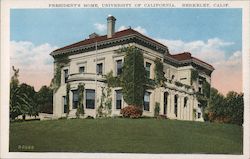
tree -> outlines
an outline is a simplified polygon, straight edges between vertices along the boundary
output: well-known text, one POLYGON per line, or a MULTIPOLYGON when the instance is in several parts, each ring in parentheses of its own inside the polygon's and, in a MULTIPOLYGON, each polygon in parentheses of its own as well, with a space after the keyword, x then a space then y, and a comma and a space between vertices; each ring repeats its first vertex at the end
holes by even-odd
POLYGON ((31 106, 31 104, 30 99, 29 99, 27 94, 23 91, 20 88, 18 77, 19 77, 19 69, 15 69, 13 65, 12 68, 14 72, 14 74, 11 78, 10 87, 10 117, 13 121, 18 115, 22 115, 25 120, 25 115, 29 114, 31 106))
POLYGON ((243 99, 243 95, 244 94, 231 91, 225 97, 221 94, 219 93, 217 89, 213 88, 211 88, 211 94, 209 102, 209 106, 207 110, 208 116, 209 121, 215 122, 219 122, 235 124, 242 125, 243 121, 243 114, 244 106, 243 99))
POLYGON ((219 121, 226 117, 225 114, 225 100, 223 95, 219 93, 217 89, 213 88, 211 88, 209 103, 209 107, 207 108, 208 118, 209 121, 219 121))
POLYGON ((38 91, 36 95, 36 99, 37 105, 39 112, 46 113, 51 113, 49 114, 53 113, 53 89, 51 87, 43 86, 42 86, 39 91, 38 91))
POLYGON ((19 87, 21 94, 25 94, 28 98, 27 101, 29 106, 25 114, 23 114, 23 116, 27 115, 32 116, 36 116, 34 117, 38 116, 38 109, 36 100, 35 95, 36 97, 36 93, 33 86, 31 86, 25 83, 22 83, 19 87))
POLYGON ((238 94, 237 92, 231 91, 229 92, 228 92, 225 99, 226 107, 226 115, 230 117, 230 123, 235 124, 242 125, 243 123, 243 116, 244 106, 243 97, 243 93, 238 94))
POLYGON ((144 59, 142 54, 140 50, 134 46, 130 46, 130 47, 125 48, 126 55, 125 55, 123 68, 122 79, 122 84, 123 90, 122 88, 123 95, 125 102, 129 104, 129 105, 133 105, 139 107, 143 106, 143 99, 144 95, 146 78, 146 74, 144 66, 144 59))

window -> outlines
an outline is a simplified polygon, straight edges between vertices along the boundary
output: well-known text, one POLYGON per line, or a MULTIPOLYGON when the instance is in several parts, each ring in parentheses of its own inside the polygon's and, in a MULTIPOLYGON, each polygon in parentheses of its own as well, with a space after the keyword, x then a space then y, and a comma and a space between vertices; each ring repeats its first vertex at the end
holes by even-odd
POLYGON ((198 104, 198 108, 201 108, 201 104, 198 104))
POLYGON ((187 103, 188 99, 186 96, 184 99, 184 107, 187 107, 187 103))
POLYGON ((202 88, 201 87, 197 88, 199 89, 198 92, 202 94, 202 88))
POLYGON ((63 103, 64 113, 67 113, 67 108, 68 110, 67 105, 67 101, 66 96, 63 96, 63 103))
POLYGON ((91 109, 95 109, 95 90, 90 89, 86 89, 86 108, 91 109))
POLYGON ((73 104, 73 109, 76 109, 78 106, 78 101, 79 97, 78 90, 72 90, 73 96, 73 101, 72 106, 73 104))
POLYGON ((173 81, 175 78, 175 76, 173 74, 171 78, 173 81))
POLYGON ((97 64, 96 68, 96 72, 98 75, 102 75, 103 73, 103 63, 98 63, 100 64, 97 64))
POLYGON ((122 73, 122 60, 117 60, 116 63, 116 72, 117 76, 121 75, 122 73))
POLYGON ((116 90, 116 109, 121 109, 122 103, 122 91, 120 90, 116 90))
POLYGON ((146 71, 146 77, 149 78, 150 78, 150 70, 151 64, 147 62, 146 63, 146 69, 145 67, 146 71))
POLYGON ((145 92, 144 97, 144 110, 149 111, 150 109, 150 93, 149 92, 145 92))
POLYGON ((85 68, 86 67, 83 66, 79 67, 79 73, 81 73, 81 74, 85 72, 85 68))
POLYGON ((168 96, 169 96, 168 92, 165 92, 164 95, 164 110, 163 111, 165 116, 167 114, 167 110, 168 100, 168 96))
POLYGON ((178 106, 178 95, 175 95, 174 102, 174 113, 177 118, 178 106))
POLYGON ((65 69, 64 72, 64 83, 66 83, 68 79, 68 69, 65 69))
POLYGON ((198 113, 198 119, 202 118, 201 117, 201 113, 199 111, 198 113))
POLYGON ((203 80, 199 79, 199 85, 202 85, 203 84, 203 80))

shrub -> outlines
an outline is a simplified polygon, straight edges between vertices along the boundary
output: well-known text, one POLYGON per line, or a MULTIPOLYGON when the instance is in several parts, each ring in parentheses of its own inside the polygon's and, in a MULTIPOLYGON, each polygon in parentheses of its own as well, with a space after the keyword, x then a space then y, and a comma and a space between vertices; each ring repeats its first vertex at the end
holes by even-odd
POLYGON ((160 110, 160 103, 158 102, 155 103, 154 115, 155 117, 159 116, 160 110))
POLYGON ((123 117, 130 118, 137 118, 141 117, 142 113, 142 109, 141 109, 137 106, 128 106, 122 109, 121 110, 120 115, 121 113, 123 117))

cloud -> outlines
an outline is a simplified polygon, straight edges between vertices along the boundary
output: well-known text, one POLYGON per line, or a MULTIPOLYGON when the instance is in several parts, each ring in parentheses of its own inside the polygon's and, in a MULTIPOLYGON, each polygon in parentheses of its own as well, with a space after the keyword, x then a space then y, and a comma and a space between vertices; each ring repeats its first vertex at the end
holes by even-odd
POLYGON ((118 31, 121 31, 127 29, 129 28, 125 26, 120 26, 118 29, 118 31))
POLYGON ((212 75, 212 85, 225 95, 229 91, 233 90, 238 92, 242 92, 242 54, 240 50, 232 52, 225 51, 227 47, 230 47, 235 44, 232 42, 227 42, 219 38, 213 38, 206 41, 199 40, 195 41, 187 42, 181 40, 177 40, 159 39, 155 39, 165 45, 169 48, 171 54, 181 53, 184 52, 189 52, 193 54, 191 55, 200 59, 213 65, 215 69, 212 75))
MULTIPOLYGON (((147 34, 147 30, 144 28, 140 26, 138 26, 134 28, 133 29, 141 33, 142 34, 147 34)), ((119 31, 120 31, 130 28, 128 27, 127 27, 123 25, 124 26, 120 26, 118 30, 119 31)))
POLYGON ((140 26, 138 26, 133 29, 141 33, 142 34, 147 34, 147 33, 146 29, 140 26))
POLYGON ((100 32, 104 32, 107 28, 106 24, 96 23, 95 22, 94 27, 100 32))
POLYGON ((11 65, 9 66, 15 66, 15 67, 20 69, 19 78, 20 81, 31 85, 35 87, 36 90, 39 90, 42 85, 49 85, 53 76, 53 59, 49 54, 54 50, 58 48, 47 43, 39 45, 35 45, 31 42, 27 41, 11 41, 10 44, 10 61, 11 65))

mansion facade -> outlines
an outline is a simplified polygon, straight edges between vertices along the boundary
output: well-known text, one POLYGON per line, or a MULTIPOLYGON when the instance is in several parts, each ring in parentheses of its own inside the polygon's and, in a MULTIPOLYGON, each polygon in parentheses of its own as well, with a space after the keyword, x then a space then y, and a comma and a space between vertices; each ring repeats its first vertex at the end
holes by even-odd
MULTIPOLYGON (((59 76, 59 80, 57 88, 54 92, 53 97, 53 114, 54 118, 59 118, 67 115, 73 117, 76 115, 77 109, 79 102, 83 102, 85 117, 89 116, 96 117, 98 107, 101 101, 102 90, 107 86, 105 75, 112 71, 114 77, 119 76, 122 72, 125 53, 117 53, 122 47, 134 46, 142 51, 144 59, 144 66, 149 78, 154 80, 155 76, 155 65, 154 61, 158 58, 162 61, 164 74, 166 79, 165 83, 165 87, 156 87, 145 91, 143 111, 143 116, 154 116, 155 102, 159 103, 160 109, 159 114, 171 119, 203 121, 202 112, 202 106, 197 98, 197 94, 203 94, 204 83, 211 83, 211 74, 214 70, 213 66, 194 57, 190 53, 186 52, 173 55, 169 53, 168 47, 130 28, 122 31, 115 32, 115 17, 109 16, 107 19, 107 35, 101 36, 95 33, 91 34, 87 39, 58 49, 53 51, 51 55, 54 59, 54 72, 55 76, 59 76), (83 99, 79 98, 78 89, 79 84, 84 84, 83 99), (192 72, 196 72, 197 79, 193 80, 192 72), (71 85, 67 89, 67 84, 71 85), (61 62, 66 60, 68 62, 61 62), (69 105, 67 109, 67 102, 69 105), (69 95, 67 96, 67 90, 69 95)), ((127 106, 127 103, 123 100, 121 87, 111 87, 111 116, 119 116, 121 109, 127 106)))

